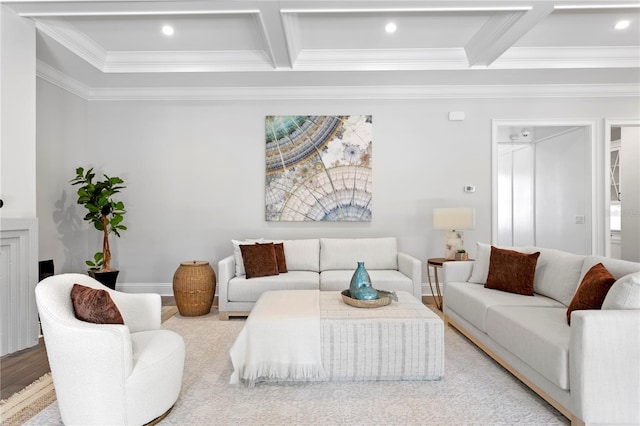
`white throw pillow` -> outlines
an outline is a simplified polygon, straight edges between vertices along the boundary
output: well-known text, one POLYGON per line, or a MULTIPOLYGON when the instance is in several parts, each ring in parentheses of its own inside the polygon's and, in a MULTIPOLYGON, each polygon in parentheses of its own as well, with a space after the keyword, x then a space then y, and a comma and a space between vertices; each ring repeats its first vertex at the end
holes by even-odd
POLYGON ((603 302, 601 309, 640 309, 640 271, 623 276, 615 282, 609 290, 603 302))
POLYGON ((233 252, 235 263, 235 276, 241 276, 246 274, 242 257, 242 254, 240 249, 240 245, 247 244, 254 244, 257 242, 264 242, 263 237, 258 239, 235 240, 231 240, 233 245, 233 252))
MULTIPOLYGON (((488 276, 491 253, 491 244, 487 244, 478 242, 476 244, 476 255, 472 270, 471 276, 468 281, 468 282, 480 284, 485 284, 488 276)), ((534 253, 534 251, 528 250, 523 247, 497 246, 493 246, 495 247, 503 249, 516 251, 529 254, 534 253)))
POLYGON ((491 250, 491 246, 492 245, 478 242, 476 244, 476 252, 475 261, 473 265, 472 272, 471 276, 468 281, 474 283, 482 284, 486 283, 488 273, 490 258, 491 250))

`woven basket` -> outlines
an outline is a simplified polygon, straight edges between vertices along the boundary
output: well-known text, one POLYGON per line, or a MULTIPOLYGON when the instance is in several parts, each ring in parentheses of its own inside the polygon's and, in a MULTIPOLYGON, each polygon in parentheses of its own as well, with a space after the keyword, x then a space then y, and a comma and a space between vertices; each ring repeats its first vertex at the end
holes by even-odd
POLYGON ((209 314, 211 308, 214 296, 216 284, 216 277, 214 271, 208 262, 204 261, 190 261, 188 262, 181 262, 180 266, 176 271, 173 278, 173 291, 177 306, 180 314, 184 316, 197 316, 209 314))
POLYGON ((391 303, 391 299, 387 296, 383 296, 378 299, 372 300, 361 300, 355 299, 350 297, 350 293, 348 289, 341 292, 342 300, 347 304, 354 307, 359 308, 375 308, 385 306, 391 303))

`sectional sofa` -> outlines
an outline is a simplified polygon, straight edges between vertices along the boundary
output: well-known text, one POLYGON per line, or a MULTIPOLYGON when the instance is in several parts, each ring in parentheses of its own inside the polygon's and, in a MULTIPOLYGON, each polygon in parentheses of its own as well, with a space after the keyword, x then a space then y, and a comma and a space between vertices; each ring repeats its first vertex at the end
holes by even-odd
POLYGON ((391 291, 407 291, 420 300, 422 281, 422 262, 407 254, 398 251, 397 238, 388 238, 356 238, 352 239, 330 238, 284 240, 270 241, 283 244, 287 272, 274 275, 251 278, 247 278, 242 260, 241 245, 268 242, 264 239, 256 240, 232 241, 235 253, 223 259, 218 264, 219 314, 221 319, 225 320, 232 316, 246 316, 252 309, 256 301, 263 292, 271 290, 318 289, 325 291, 348 290, 350 281, 359 261, 364 261, 374 288, 391 291))
POLYGON ((444 311, 447 323, 453 326, 576 424, 640 424, 640 263, 631 262, 596 256, 583 256, 546 248, 528 247, 512 249, 524 253, 540 252, 535 268, 533 296, 521 295, 485 287, 490 263, 490 245, 478 244, 476 260, 467 262, 448 262, 444 264, 444 311), (591 268, 601 262, 616 281, 608 291, 601 309, 571 311, 568 325, 567 309, 583 279, 591 268))

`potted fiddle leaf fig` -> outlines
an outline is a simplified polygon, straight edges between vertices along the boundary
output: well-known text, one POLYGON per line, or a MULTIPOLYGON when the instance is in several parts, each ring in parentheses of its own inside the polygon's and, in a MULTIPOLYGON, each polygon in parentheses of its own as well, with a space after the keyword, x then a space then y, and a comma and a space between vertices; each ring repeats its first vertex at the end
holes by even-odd
POLYGON ((95 229, 101 232, 103 237, 102 250, 97 252, 91 260, 86 261, 89 275, 93 277, 110 288, 115 289, 115 284, 119 271, 111 268, 111 254, 109 242, 109 234, 113 234, 120 238, 120 232, 128 229, 123 223, 123 217, 126 212, 123 201, 116 200, 115 196, 124 188, 122 179, 118 177, 113 177, 103 174, 103 180, 94 180, 96 176, 92 168, 85 171, 83 167, 77 167, 76 172, 76 177, 70 181, 72 185, 78 185, 77 195, 78 195, 77 203, 86 207, 87 213, 83 219, 93 225, 95 229))

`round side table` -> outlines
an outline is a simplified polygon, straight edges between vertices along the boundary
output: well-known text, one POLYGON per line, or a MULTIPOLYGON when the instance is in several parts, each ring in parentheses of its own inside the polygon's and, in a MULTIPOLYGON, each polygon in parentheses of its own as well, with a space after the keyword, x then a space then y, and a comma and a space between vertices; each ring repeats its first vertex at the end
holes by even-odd
POLYGON ((427 274, 432 295, 436 303, 437 308, 442 311, 443 310, 442 301, 442 296, 441 289, 439 283, 438 273, 438 269, 443 267, 443 263, 450 261, 454 261, 454 259, 438 258, 429 258, 427 261, 427 274), (431 278, 429 267, 433 267, 436 292, 434 292, 433 284, 431 278))
POLYGON ((180 266, 176 271, 173 278, 173 290, 176 304, 181 315, 186 316, 199 316, 208 314, 210 312, 214 296, 216 284, 216 276, 214 271, 208 262, 204 261, 189 261, 185 262, 181 262, 180 266))

